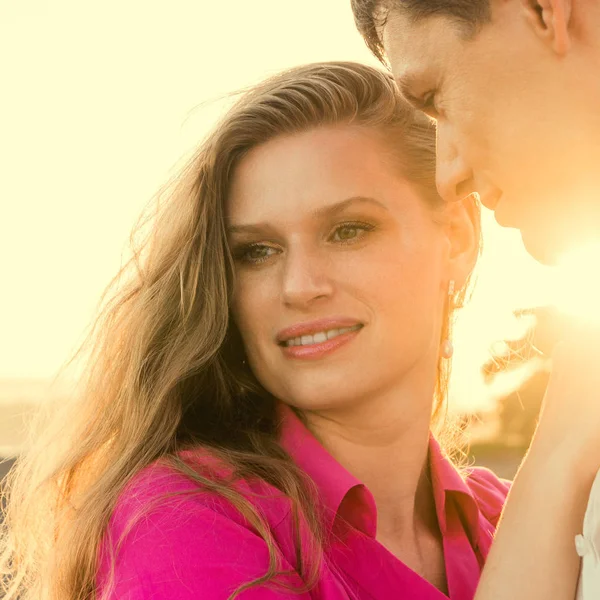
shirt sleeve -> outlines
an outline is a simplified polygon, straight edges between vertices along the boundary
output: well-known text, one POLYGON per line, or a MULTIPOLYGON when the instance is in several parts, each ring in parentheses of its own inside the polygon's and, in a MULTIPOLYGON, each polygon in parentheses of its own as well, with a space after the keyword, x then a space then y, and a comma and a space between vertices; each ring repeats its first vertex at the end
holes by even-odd
MULTIPOLYGON (((115 553, 115 588, 105 600, 225 600, 239 587, 264 575, 268 571, 269 557, 267 544, 259 535, 245 525, 191 497, 171 500, 144 516, 126 535, 117 552, 114 534, 105 535, 98 583, 101 592, 108 576, 107 540, 113 540, 108 544, 115 553)), ((239 595, 240 600, 279 600, 290 598, 309 600, 310 593, 299 594, 270 586, 253 586, 239 595)), ((292 571, 292 575, 286 577, 285 582, 301 588, 302 581, 280 553, 280 569, 292 571)))

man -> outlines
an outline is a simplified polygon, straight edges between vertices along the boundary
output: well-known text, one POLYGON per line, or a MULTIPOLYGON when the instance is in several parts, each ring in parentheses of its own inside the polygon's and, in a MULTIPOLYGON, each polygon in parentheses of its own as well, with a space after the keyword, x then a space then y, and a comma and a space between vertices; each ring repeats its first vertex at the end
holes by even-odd
POLYGON ((441 195, 450 200, 477 190, 484 204, 494 210, 499 224, 521 229, 526 248, 539 259, 549 263, 573 240, 600 234, 600 2, 588 0, 352 0, 357 25, 371 49, 382 59, 386 56, 405 98, 438 121, 438 182, 441 195))
MULTIPOLYGON (((596 0, 351 0, 356 22, 370 49, 384 62, 388 62, 405 98, 438 122, 438 189, 449 202, 478 191, 484 205, 493 210, 500 225, 519 228, 528 251, 540 260, 551 264, 568 245, 600 235, 600 4, 596 0)), ((600 598, 600 475, 594 485, 585 520, 584 537, 573 538, 581 529, 588 494, 600 462, 600 378, 597 358, 600 354, 600 338, 595 331, 573 337, 559 351, 545 401, 545 407, 530 452, 517 476, 476 599, 550 598, 558 600, 577 598, 600 598), (579 563, 576 551, 585 557, 578 587, 579 563)))

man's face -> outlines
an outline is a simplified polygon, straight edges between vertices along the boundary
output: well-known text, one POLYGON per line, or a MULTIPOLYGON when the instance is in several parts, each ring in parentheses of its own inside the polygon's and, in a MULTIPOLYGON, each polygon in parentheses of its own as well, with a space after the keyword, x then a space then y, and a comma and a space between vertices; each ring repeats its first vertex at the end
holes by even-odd
POLYGON ((494 210, 500 225, 520 228, 528 251, 541 260, 552 262, 556 253, 589 231, 593 222, 598 230, 599 218, 591 219, 590 208, 600 213, 600 190, 596 190, 597 153, 600 112, 595 105, 597 98, 588 92, 590 75, 582 67, 579 55, 573 53, 560 57, 543 43, 518 8, 521 2, 495 3, 492 23, 484 25, 476 35, 467 37, 457 24, 445 17, 433 17, 414 22, 398 12, 392 12, 382 32, 383 43, 395 77, 408 100, 436 119, 438 130, 438 188, 444 199, 454 200, 474 191, 479 193, 485 206, 494 210))

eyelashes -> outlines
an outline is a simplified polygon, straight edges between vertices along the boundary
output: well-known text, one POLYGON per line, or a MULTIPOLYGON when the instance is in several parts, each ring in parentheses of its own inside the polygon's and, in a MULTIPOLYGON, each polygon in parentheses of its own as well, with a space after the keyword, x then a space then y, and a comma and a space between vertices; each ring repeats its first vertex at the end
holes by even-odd
POLYGON ((376 228, 372 224, 360 222, 348 222, 337 226, 332 233, 332 237, 336 237, 336 241, 340 243, 351 243, 355 240, 360 239, 368 232, 372 231, 376 228), (356 235, 347 235, 354 233, 356 235))
POLYGON ((438 114, 435 101, 436 99, 436 95, 435 91, 430 91, 421 98, 414 101, 416 107, 423 112, 432 117, 438 114))
MULTIPOLYGON (((234 260, 242 265, 257 266, 269 261, 275 256, 284 251, 280 245, 267 242, 253 242, 246 244, 241 244, 234 247, 232 252, 234 260)), ((339 223, 330 233, 327 238, 327 241, 336 245, 340 246, 356 244, 364 239, 368 234, 376 229, 375 224, 358 221, 339 223)))
POLYGON ((263 243, 253 243, 244 245, 234 248, 233 255, 235 261, 248 264, 261 264, 280 251, 280 249, 263 243))
POLYGON ((436 99, 437 89, 432 89, 422 95, 418 96, 414 95, 407 90, 403 90, 403 94, 408 103, 418 110, 432 117, 434 117, 438 112, 436 104, 436 99))

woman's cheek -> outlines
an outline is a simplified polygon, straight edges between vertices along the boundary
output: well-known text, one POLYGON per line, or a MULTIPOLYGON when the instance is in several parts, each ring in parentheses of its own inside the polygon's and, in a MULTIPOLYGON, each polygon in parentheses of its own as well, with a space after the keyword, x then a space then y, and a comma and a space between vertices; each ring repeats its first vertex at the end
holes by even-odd
POLYGON ((273 307, 272 288, 266 280, 253 274, 241 274, 237 278, 234 290, 234 296, 232 306, 232 313, 246 343, 258 336, 258 331, 265 328, 265 322, 274 317, 273 307))

